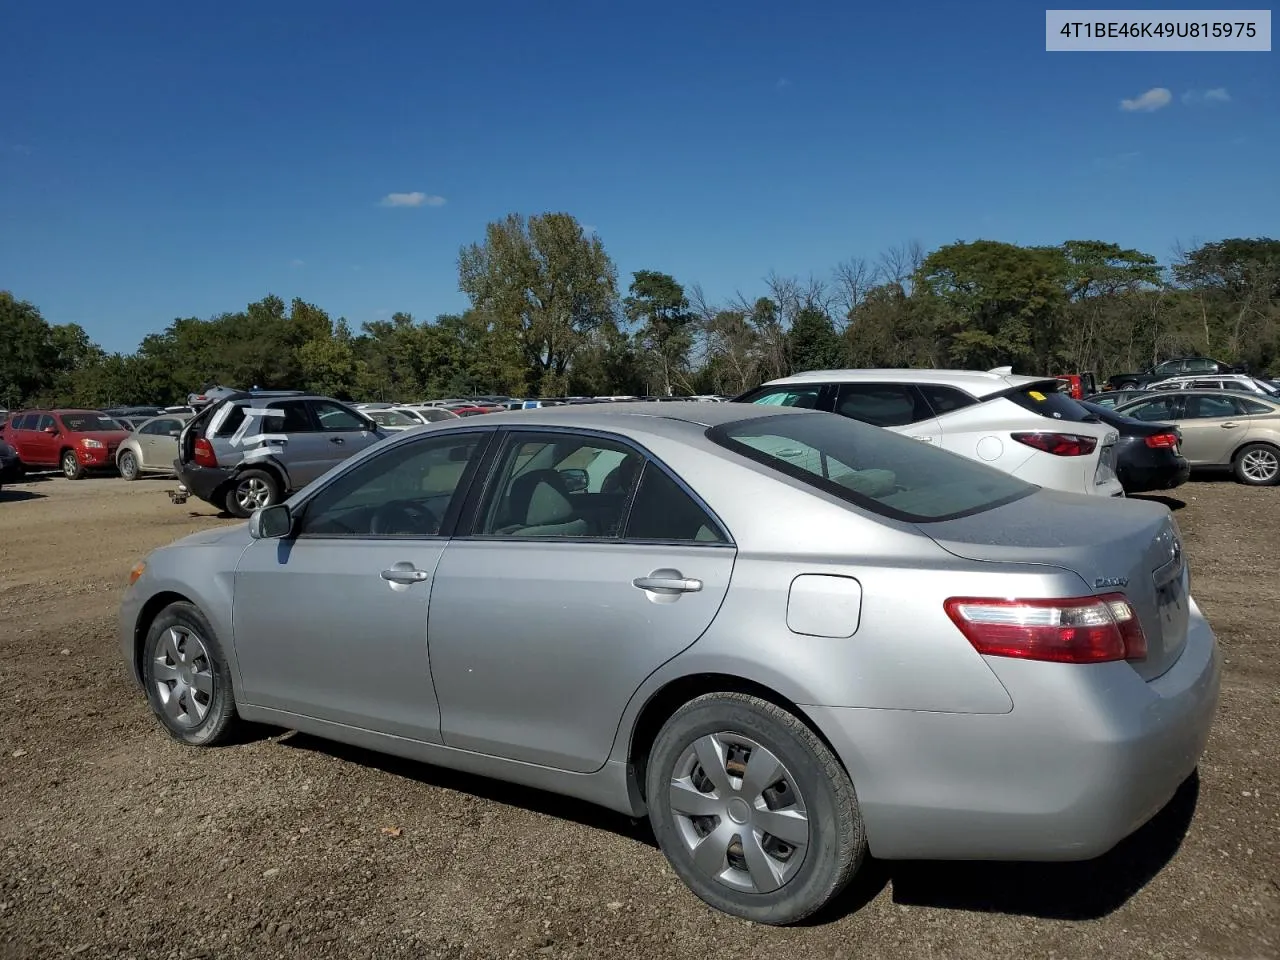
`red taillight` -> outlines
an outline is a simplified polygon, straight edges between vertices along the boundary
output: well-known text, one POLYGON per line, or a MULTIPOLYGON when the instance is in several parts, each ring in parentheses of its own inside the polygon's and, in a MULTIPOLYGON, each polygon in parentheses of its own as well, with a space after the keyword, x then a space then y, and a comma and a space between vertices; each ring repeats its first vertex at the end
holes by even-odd
POLYGON ((1124 595, 1118 594, 1062 599, 951 598, 943 604, 949 616, 978 652, 986 655, 1065 663, 1092 663, 1144 658, 1147 652, 1146 641, 1139 621, 1124 595))
POLYGON ((1088 455, 1097 448, 1097 440, 1093 437, 1061 433, 1043 432, 1016 432, 1011 435, 1016 441, 1053 455, 1067 457, 1088 455))
POLYGON ((218 464, 215 452, 209 440, 205 438, 199 438, 195 441, 194 450, 194 461, 198 466, 205 467, 217 467, 218 464))
POLYGON ((1172 433, 1161 433, 1145 437, 1145 443, 1148 447, 1157 449, 1164 448, 1175 448, 1178 444, 1178 438, 1176 434, 1172 433))

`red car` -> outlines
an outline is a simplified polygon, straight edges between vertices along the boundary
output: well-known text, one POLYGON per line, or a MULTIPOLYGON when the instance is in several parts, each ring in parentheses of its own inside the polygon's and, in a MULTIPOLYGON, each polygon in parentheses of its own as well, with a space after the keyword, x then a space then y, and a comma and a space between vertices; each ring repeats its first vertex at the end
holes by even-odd
POLYGON ((68 479, 79 479, 92 469, 115 469, 115 454, 119 445, 130 434, 121 424, 99 411, 67 409, 18 411, 11 416, 3 428, 3 439, 15 449, 22 464, 26 469, 59 467, 68 479))

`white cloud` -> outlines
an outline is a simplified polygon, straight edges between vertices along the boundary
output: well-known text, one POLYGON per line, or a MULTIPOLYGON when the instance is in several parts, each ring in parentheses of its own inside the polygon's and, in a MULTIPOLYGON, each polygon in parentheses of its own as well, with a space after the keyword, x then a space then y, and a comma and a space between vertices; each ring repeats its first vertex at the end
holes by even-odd
POLYGON ((1129 112, 1151 112, 1168 106, 1172 100, 1171 90, 1161 87, 1155 87, 1132 99, 1121 99, 1120 104, 1120 109, 1129 112))
POLYGON ((1185 92, 1182 98, 1184 104, 1192 105, 1204 103, 1223 103, 1231 101, 1231 96, 1225 88, 1212 88, 1205 90, 1192 90, 1185 92))
POLYGON ((381 199, 380 205, 386 207, 413 207, 429 206, 436 207, 444 205, 447 201, 443 196, 431 195, 418 191, 411 192, 389 193, 381 199))

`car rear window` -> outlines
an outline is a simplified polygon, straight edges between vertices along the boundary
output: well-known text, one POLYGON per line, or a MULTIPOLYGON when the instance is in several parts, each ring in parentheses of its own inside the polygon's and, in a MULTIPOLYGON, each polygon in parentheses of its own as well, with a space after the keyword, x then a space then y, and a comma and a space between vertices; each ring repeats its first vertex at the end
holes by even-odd
POLYGON ((114 419, 103 414, 62 414, 61 419, 64 427, 71 432, 97 432, 120 431, 126 428, 114 419))
POLYGON ((1056 420, 1074 422, 1095 422, 1097 418, 1094 414, 1083 407, 1067 394, 1058 392, 1057 388, 1038 384, 1031 384, 1025 387, 1002 395, 1022 408, 1044 417, 1056 420))
POLYGON ((709 429, 706 436, 714 442, 802 482, 878 514, 915 523, 946 520, 982 512, 1030 495, 1039 488, 978 462, 927 445, 918 440, 835 415, 816 413, 799 415, 775 415, 733 422, 709 429))

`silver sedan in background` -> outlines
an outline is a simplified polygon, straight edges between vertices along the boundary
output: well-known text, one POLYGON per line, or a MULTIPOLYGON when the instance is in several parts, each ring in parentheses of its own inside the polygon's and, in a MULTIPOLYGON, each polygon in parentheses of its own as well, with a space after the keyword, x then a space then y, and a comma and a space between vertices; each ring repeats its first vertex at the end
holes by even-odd
POLYGON ((123 654, 164 729, 182 743, 209 746, 225 741, 237 720, 261 722, 586 799, 633 816, 646 815, 675 871, 705 902, 736 916, 778 925, 808 917, 842 890, 866 858, 1073 860, 1101 855, 1156 813, 1197 766, 1217 704, 1220 658, 1213 633, 1193 599, 1178 528, 1162 505, 1046 491, 969 459, 831 413, 694 402, 571 406, 497 414, 402 433, 367 449, 247 524, 199 533, 155 552, 132 571, 119 622, 123 654))

